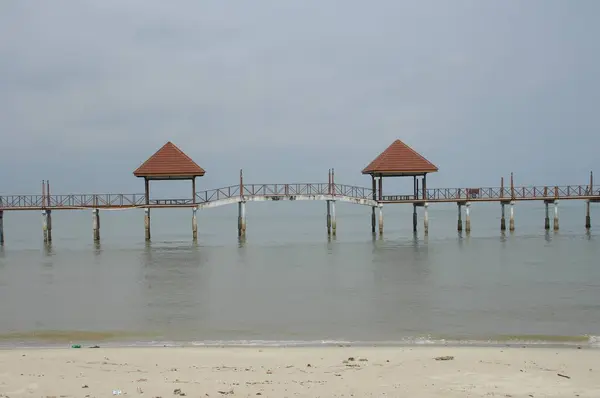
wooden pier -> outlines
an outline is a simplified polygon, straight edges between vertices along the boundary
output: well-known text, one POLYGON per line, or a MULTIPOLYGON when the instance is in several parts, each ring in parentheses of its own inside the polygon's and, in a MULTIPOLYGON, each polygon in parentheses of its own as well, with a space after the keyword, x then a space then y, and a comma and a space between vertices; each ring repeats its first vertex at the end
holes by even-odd
POLYGON ((437 167, 398 139, 361 172, 371 176, 371 188, 336 183, 334 169, 329 170, 328 182, 308 183, 259 184, 246 184, 241 170, 238 184, 216 189, 196 191, 196 177, 202 177, 206 171, 169 141, 135 171, 133 175, 144 179, 145 192, 132 194, 115 193, 99 194, 51 194, 49 181, 42 181, 41 195, 0 195, 0 246, 5 243, 4 213, 11 211, 41 211, 44 242, 52 242, 52 212, 56 210, 92 210, 92 239, 100 241, 100 211, 108 209, 144 209, 145 239, 151 240, 151 209, 170 208, 192 208, 192 240, 198 240, 197 210, 234 204, 238 204, 238 236, 246 235, 246 203, 268 201, 326 201, 327 207, 326 227, 328 235, 336 235, 337 228, 335 206, 337 202, 342 202, 371 207, 371 229, 373 233, 383 234, 383 206, 393 204, 409 204, 413 206, 413 230, 417 231, 417 207, 424 207, 423 225, 425 235, 429 230, 428 206, 437 203, 456 203, 458 208, 457 231, 463 231, 463 206, 464 210, 464 232, 471 231, 470 205, 480 202, 498 202, 501 206, 501 231, 506 230, 505 206, 510 206, 509 217, 509 231, 515 231, 514 205, 520 201, 539 201, 545 203, 544 229, 550 230, 550 204, 553 208, 552 229, 559 230, 558 203, 562 200, 585 200, 586 212, 584 227, 589 230, 591 226, 590 204, 600 201, 600 187, 595 187, 591 171, 588 184, 557 186, 516 186, 511 172, 509 185, 505 187, 503 177, 497 187, 429 188, 426 184, 427 174, 439 171, 437 167), (191 180, 191 195, 186 198, 150 198, 150 182, 157 180, 191 180), (383 177, 413 177, 413 192, 395 195, 383 195, 383 177))

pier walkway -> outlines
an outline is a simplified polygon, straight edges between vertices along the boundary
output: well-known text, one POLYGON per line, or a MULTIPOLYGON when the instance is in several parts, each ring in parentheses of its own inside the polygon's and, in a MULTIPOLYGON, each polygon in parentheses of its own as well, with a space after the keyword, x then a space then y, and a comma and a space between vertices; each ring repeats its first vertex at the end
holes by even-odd
POLYGON ((119 193, 97 194, 4 195, 0 197, 0 210, 61 210, 94 209, 161 208, 208 208, 243 202, 294 200, 333 200, 367 206, 378 206, 382 204, 403 203, 407 204, 440 203, 491 202, 567 200, 583 200, 600 201, 600 187, 594 187, 591 191, 589 185, 573 185, 549 187, 542 186, 506 188, 496 187, 464 188, 433 188, 417 191, 417 194, 389 195, 382 195, 381 200, 374 198, 374 189, 335 183, 295 183, 291 184, 252 184, 236 185, 196 192, 195 198, 170 198, 150 199, 147 204, 145 193, 129 194, 119 193))

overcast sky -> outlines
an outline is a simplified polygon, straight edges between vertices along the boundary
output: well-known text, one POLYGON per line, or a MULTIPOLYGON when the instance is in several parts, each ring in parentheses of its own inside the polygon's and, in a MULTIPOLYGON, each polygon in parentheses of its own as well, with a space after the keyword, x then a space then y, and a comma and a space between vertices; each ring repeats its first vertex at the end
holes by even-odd
POLYGON ((514 170, 517 184, 584 184, 593 168, 600 178, 600 23, 600 1, 461 1, 255 0, 178 0, 55 0, 51 1, 5 0, 0 1, 0 193, 36 193, 41 179, 51 179, 54 192, 143 192, 143 184, 131 172, 169 139, 208 170, 198 189, 236 184, 239 167, 244 168, 247 183, 326 181, 327 168, 336 167, 337 181, 369 186, 369 178, 360 174, 361 169, 398 137, 436 164, 441 171, 429 178, 429 187, 472 186, 497 186, 500 178, 514 170))

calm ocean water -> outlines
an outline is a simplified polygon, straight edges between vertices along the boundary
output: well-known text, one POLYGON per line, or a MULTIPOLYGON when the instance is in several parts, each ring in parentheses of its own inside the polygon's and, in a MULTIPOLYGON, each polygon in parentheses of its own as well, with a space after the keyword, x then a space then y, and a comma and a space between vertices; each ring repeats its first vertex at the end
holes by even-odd
POLYGON ((583 202, 560 202, 560 231, 547 233, 543 230, 544 205, 539 203, 516 204, 516 232, 503 234, 499 231, 500 204, 473 204, 471 235, 456 233, 456 205, 430 205, 430 234, 424 238, 422 227, 422 209, 419 209, 419 233, 412 235, 412 206, 389 205, 384 208, 385 230, 383 238, 370 235, 370 208, 338 203, 338 238, 329 240, 325 234, 325 202, 248 203, 247 239, 237 241, 237 206, 199 211, 199 244, 191 243, 191 210, 154 210, 152 214, 152 243, 145 244, 142 210, 101 212, 101 245, 92 244, 91 211, 54 211, 52 247, 43 246, 39 212, 5 212, 6 245, 0 249, 0 345, 92 342, 100 344, 229 343, 278 343, 317 344, 323 342, 365 342, 418 343, 452 341, 484 343, 512 340, 560 343, 598 344, 595 336, 600 335, 600 259, 599 231, 600 205, 592 206, 592 233, 585 233, 583 202))

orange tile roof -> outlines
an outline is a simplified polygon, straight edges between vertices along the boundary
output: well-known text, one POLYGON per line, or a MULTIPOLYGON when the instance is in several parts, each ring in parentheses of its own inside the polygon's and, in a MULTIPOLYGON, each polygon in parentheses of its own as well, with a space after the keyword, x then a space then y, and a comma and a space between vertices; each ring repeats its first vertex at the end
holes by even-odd
POLYGON ((400 140, 396 140, 364 169, 362 170, 362 174, 371 174, 404 175, 402 174, 410 175, 437 172, 438 168, 417 152, 400 140))
POLYGON ((137 177, 186 177, 203 176, 206 172, 188 156, 175 145, 170 140, 132 173, 137 177))

